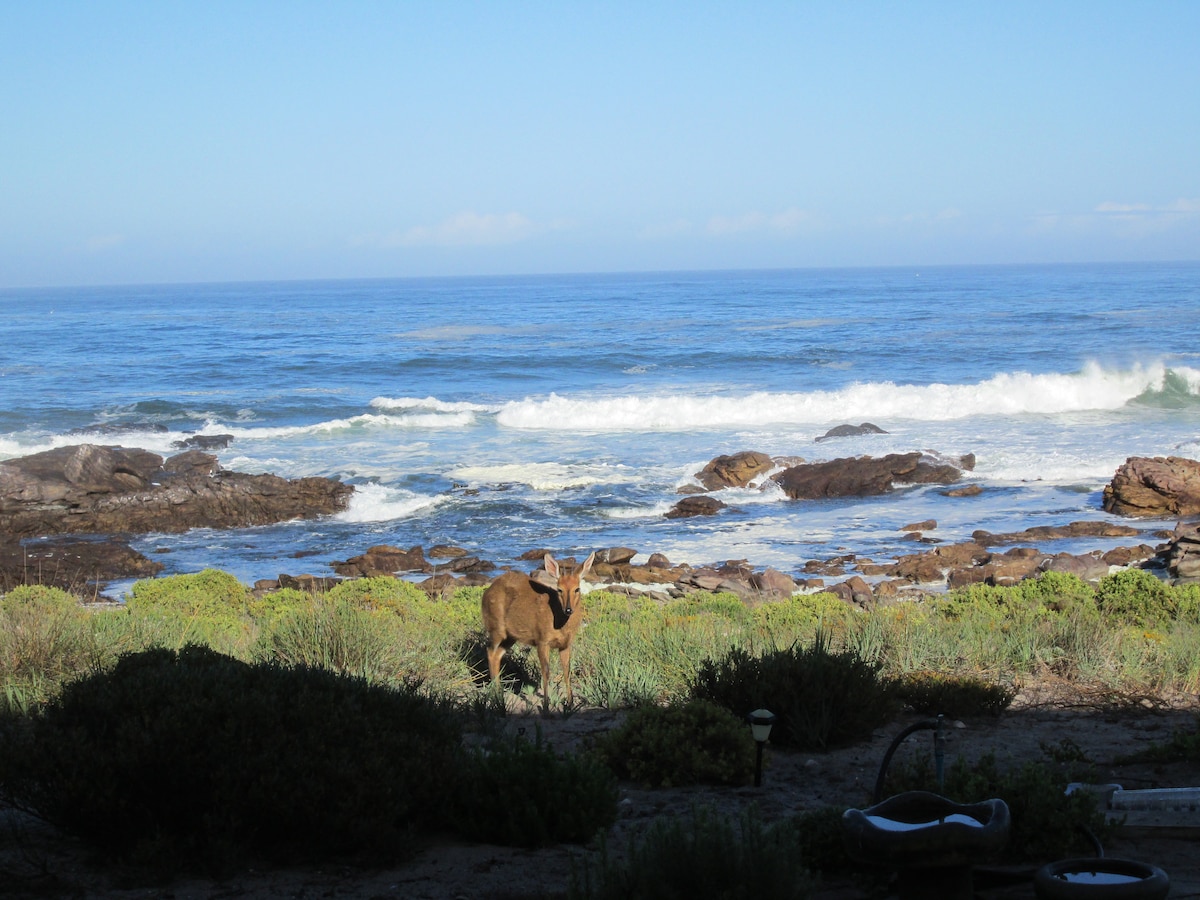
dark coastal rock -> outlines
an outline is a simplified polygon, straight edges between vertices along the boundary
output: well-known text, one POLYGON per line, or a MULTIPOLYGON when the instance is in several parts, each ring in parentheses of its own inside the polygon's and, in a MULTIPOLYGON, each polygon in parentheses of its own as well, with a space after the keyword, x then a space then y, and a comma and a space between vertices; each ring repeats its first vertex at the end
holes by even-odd
POLYGON ((173 441, 171 446, 183 449, 195 449, 203 451, 219 450, 228 448, 235 438, 232 434, 219 434, 215 435, 194 435, 185 439, 173 441))
POLYGON ((983 493, 983 488, 977 484, 970 484, 959 488, 955 488, 941 492, 943 496, 951 498, 958 498, 978 496, 983 493))
POLYGON ((179 532, 201 527, 224 528, 271 524, 298 518, 308 519, 345 510, 354 487, 329 478, 284 479, 273 475, 251 475, 221 470, 213 456, 194 450, 166 459, 144 450, 86 444, 64 447, 0 463, 0 533, 20 537, 70 533, 109 534, 159 532, 179 532))
POLYGON ((930 519, 908 524, 901 527, 899 531, 906 532, 921 532, 933 530, 937 529, 937 520, 930 519))
POLYGON ((755 451, 745 451, 734 454, 718 456, 712 460, 699 472, 694 475, 708 491, 730 487, 745 487, 757 477, 771 470, 775 464, 767 454, 755 451))
POLYGON ((393 575, 399 573, 433 573, 434 567, 426 561, 423 549, 419 544, 406 550, 389 545, 377 545, 367 549, 364 553, 344 561, 335 561, 330 565, 338 575, 345 577, 372 577, 380 575, 393 575))
POLYGON ((888 432, 871 423, 863 423, 857 426, 845 424, 832 428, 824 434, 814 439, 815 442, 822 442, 830 439, 857 436, 868 434, 887 434, 888 432))
POLYGON ((1010 543, 1022 543, 1085 537, 1095 537, 1104 538, 1137 536, 1141 533, 1138 529, 1113 523, 1098 521, 1079 521, 1063 526, 1035 526, 1020 532, 995 534, 982 530, 973 531, 972 539, 978 543, 988 546, 1010 543))
POLYGON ((1096 552, 1076 555, 1063 553, 1054 555, 1046 560, 1041 567, 1041 571, 1048 571, 1074 575, 1087 582, 1096 583, 1109 574, 1110 570, 1110 563, 1100 554, 1096 552))
POLYGON ((760 573, 751 573, 746 580, 750 588, 765 599, 783 599, 791 596, 796 590, 796 583, 792 577, 776 569, 769 567, 760 573))
POLYGON ((1102 505, 1107 512, 1126 516, 1156 518, 1200 515, 1200 462, 1182 457, 1130 457, 1116 472, 1111 482, 1104 490, 1102 505))
POLYGON ((825 462, 804 464, 791 467, 773 477, 790 499, 817 499, 856 496, 869 496, 891 492, 896 484, 952 483, 960 479, 963 471, 974 467, 974 456, 963 457, 956 462, 919 452, 892 454, 877 458, 868 456, 837 459, 825 462))
POLYGON ((68 535, 20 542, 13 540, 0 543, 0 593, 24 584, 39 584, 66 590, 86 600, 95 599, 109 582, 119 579, 138 579, 156 576, 164 569, 163 565, 134 550, 123 540, 107 537, 68 535))
POLYGON ((142 422, 131 422, 129 423, 113 423, 95 424, 73 429, 67 432, 67 435, 112 437, 140 433, 165 433, 169 430, 166 425, 160 423, 142 422))
POLYGON ((1200 580, 1200 523, 1180 524, 1174 532, 1168 544, 1160 554, 1170 575, 1175 579, 1187 581, 1200 580))
POLYGON ((637 555, 637 551, 631 548, 623 547, 616 547, 612 548, 608 548, 597 551, 595 557, 595 562, 604 563, 616 566, 627 564, 637 555))
POLYGON ((688 496, 681 500, 670 510, 664 514, 666 518, 671 519, 716 515, 725 505, 722 501, 703 495, 688 496))

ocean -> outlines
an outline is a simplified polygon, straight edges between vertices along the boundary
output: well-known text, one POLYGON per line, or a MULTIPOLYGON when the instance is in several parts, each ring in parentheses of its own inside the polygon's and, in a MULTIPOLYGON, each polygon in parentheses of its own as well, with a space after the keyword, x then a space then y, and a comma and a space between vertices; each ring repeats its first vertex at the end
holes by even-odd
MULTIPOLYGON (((1100 509, 1101 492, 1126 457, 1200 454, 1200 263, 1166 263, 658 273, 17 289, 0 290, 0 460, 83 441, 141 447, 167 456, 190 434, 234 436, 217 455, 224 469, 285 476, 332 475, 357 486, 349 511, 333 518, 238 530, 140 535, 132 543, 176 574, 216 566, 248 583, 285 574, 331 575, 330 565, 375 545, 455 545, 502 566, 535 547, 575 556, 618 545, 697 566, 736 558, 796 574, 807 561, 852 553, 881 562, 914 551, 901 526, 935 518, 940 541, 964 541, 976 528, 996 532, 1111 518, 1100 509), (967 480, 984 489, 975 497, 947 499, 941 486, 907 487, 881 497, 791 502, 770 485, 724 492, 728 507, 712 518, 668 519, 664 516, 710 458, 743 450, 814 460, 919 450, 978 458, 967 480), (816 442, 832 426, 866 422, 887 432, 816 442), (98 425, 120 433, 80 434, 98 425)), ((1108 546, 1094 541, 1044 548, 1074 552, 1108 546)))

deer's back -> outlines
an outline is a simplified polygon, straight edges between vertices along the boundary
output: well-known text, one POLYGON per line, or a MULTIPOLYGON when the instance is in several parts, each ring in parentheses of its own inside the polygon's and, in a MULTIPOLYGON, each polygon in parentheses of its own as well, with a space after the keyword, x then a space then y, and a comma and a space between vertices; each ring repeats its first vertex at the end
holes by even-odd
MULTIPOLYGON (((546 588, 536 589, 528 576, 515 572, 508 572, 497 578, 484 592, 481 603, 484 628, 492 638, 509 638, 531 643, 550 638, 556 630, 554 607, 560 608, 557 599, 546 588)), ((564 633, 573 633, 579 610, 561 625, 564 633)))

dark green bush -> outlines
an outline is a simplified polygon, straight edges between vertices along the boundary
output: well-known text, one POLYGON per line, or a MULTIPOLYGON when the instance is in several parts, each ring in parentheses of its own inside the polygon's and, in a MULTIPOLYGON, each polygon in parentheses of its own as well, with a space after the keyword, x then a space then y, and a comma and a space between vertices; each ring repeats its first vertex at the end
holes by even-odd
POLYGON ((737 824, 708 810, 695 810, 690 820, 664 819, 655 823, 640 842, 632 843, 626 858, 618 863, 604 853, 599 861, 573 873, 569 897, 573 900, 741 900, 768 898, 775 900, 798 900, 812 895, 813 882, 800 855, 797 838, 789 822, 766 826, 751 812, 737 824))
POLYGON ((1181 762, 1200 763, 1200 716, 1198 716, 1192 729, 1183 729, 1174 731, 1169 739, 1163 742, 1156 742, 1144 749, 1118 759, 1118 763, 1149 762, 1157 762, 1164 763, 1181 762))
POLYGON ((964 717, 981 715, 998 716, 1011 704, 1016 695, 1014 687, 967 676, 959 676, 928 672, 909 673, 896 681, 896 688, 899 698, 916 712, 930 715, 941 714, 957 717, 964 717))
POLYGON ((860 865, 850 857, 846 849, 843 834, 842 818, 845 810, 844 806, 824 806, 798 814, 792 821, 801 855, 807 865, 813 872, 825 876, 850 873, 859 869, 860 865))
POLYGON ((695 784, 746 784, 752 779, 755 765, 755 746, 750 729, 741 717, 710 701, 695 699, 665 707, 647 705, 633 709, 622 724, 599 739, 596 750, 618 776, 634 780, 652 787, 671 787, 695 784))
POLYGON ((453 785, 452 828, 465 838, 496 844, 535 847, 558 843, 584 843, 616 820, 618 793, 612 772, 597 758, 587 755, 559 757, 539 736, 532 742, 520 736, 500 740, 487 747, 465 751, 453 785))
POLYGON ((993 754, 987 754, 973 765, 960 758, 946 768, 943 786, 938 785, 927 756, 913 765, 894 767, 888 778, 886 794, 890 795, 909 790, 929 790, 960 803, 972 803, 999 797, 1008 805, 1011 817, 1010 839, 1002 857, 1007 862, 1047 861, 1095 853, 1090 835, 1102 840, 1110 831, 1093 795, 1087 792, 1065 793, 1067 784, 1076 780, 1089 780, 1085 771, 1061 771, 1036 760, 1017 767, 1000 769, 993 754))
POLYGON ((0 790, 9 801, 38 815, 111 857, 166 870, 199 869, 211 871, 247 859, 314 861, 359 852, 397 858, 411 846, 410 832, 437 823, 440 797, 451 779, 460 739, 457 721, 441 703, 423 696, 415 686, 397 690, 315 669, 246 664, 196 645, 177 651, 158 649, 122 656, 112 670, 71 683, 38 715, 6 721, 0 729, 0 790))
POLYGON ((826 640, 820 636, 808 647, 795 646, 756 657, 736 647, 720 660, 704 660, 692 686, 692 697, 711 700, 741 717, 760 707, 770 709, 778 718, 771 735, 771 741, 804 749, 825 749, 848 744, 869 736, 873 730, 893 717, 899 706, 893 684, 879 676, 879 664, 865 660, 853 650, 834 652, 828 648, 826 640))
POLYGON ((1101 579, 1096 590, 1096 605, 1106 619, 1119 623, 1139 627, 1149 627, 1171 621, 1175 618, 1178 611, 1178 601, 1171 589, 1160 579, 1151 573, 1141 569, 1127 569, 1116 572, 1101 579))

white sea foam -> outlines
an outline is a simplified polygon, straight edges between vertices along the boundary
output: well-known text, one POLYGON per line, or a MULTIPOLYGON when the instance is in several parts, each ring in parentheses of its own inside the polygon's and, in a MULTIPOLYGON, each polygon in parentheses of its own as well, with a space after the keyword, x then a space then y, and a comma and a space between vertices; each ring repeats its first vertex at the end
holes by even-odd
POLYGON ((488 412, 492 408, 481 404, 464 401, 444 401, 434 397, 417 398, 407 397, 392 398, 380 396, 370 400, 370 406, 377 409, 394 410, 426 410, 441 413, 480 412, 488 412))
POLYGON ((447 500, 445 496, 420 495, 406 490, 374 484, 364 484, 356 486, 348 509, 334 517, 340 521, 350 523, 379 522, 407 518, 433 508, 447 500))
POLYGON ((880 420, 948 421, 982 415, 1054 414, 1118 409, 1149 392, 1163 391, 1168 370, 1186 380, 1189 391, 1200 399, 1200 370, 1168 369, 1159 364, 1117 370, 1090 363, 1077 373, 1003 373, 973 384, 902 385, 891 382, 856 383, 835 391, 791 392, 758 392, 737 396, 689 395, 632 395, 601 398, 573 398, 552 394, 548 398, 513 401, 501 408, 496 418, 502 426, 517 429, 592 432, 619 431, 686 431, 702 428, 752 428, 770 425, 821 425, 833 422, 880 420))
POLYGON ((623 484, 637 479, 637 474, 629 469, 598 464, 576 465, 548 462, 539 463, 501 464, 489 466, 465 466, 452 469, 446 474, 452 479, 474 485, 485 484, 523 484, 537 491, 557 491, 603 484, 623 484))

